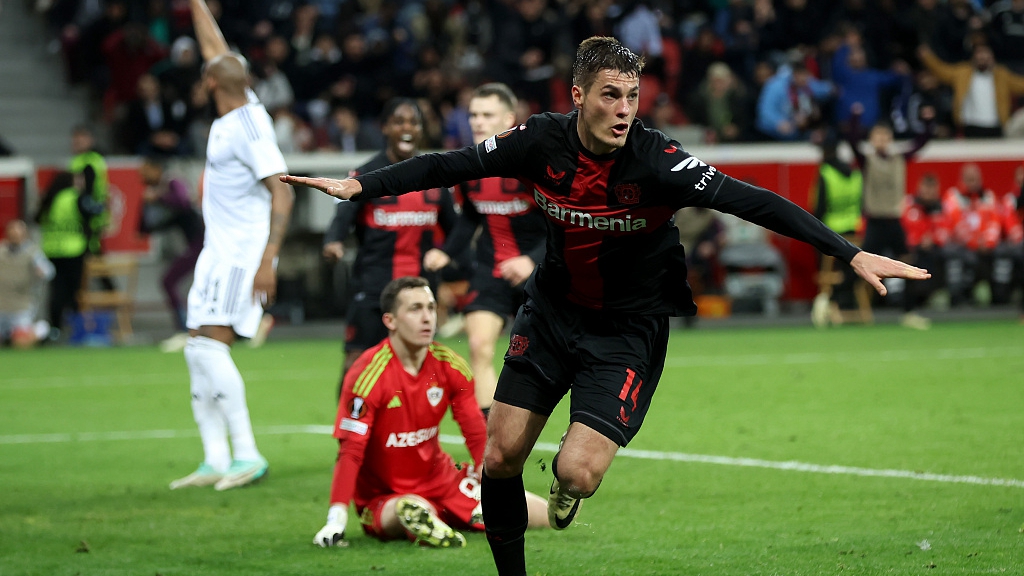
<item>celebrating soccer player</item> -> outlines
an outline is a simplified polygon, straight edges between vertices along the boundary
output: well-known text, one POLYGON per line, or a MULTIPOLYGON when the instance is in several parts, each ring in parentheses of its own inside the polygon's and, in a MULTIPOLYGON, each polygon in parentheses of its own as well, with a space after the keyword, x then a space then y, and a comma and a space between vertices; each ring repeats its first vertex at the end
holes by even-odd
MULTIPOLYGON (((454 529, 482 530, 478 474, 485 443, 485 424, 474 397, 472 376, 465 361, 447 347, 433 341, 437 319, 437 305, 427 280, 421 277, 402 277, 388 283, 379 298, 388 337, 362 354, 345 377, 334 434, 339 440, 339 453, 333 476, 327 524, 314 537, 314 543, 325 548, 343 542, 350 502, 354 501, 366 534, 382 540, 407 538, 434 547, 464 547, 466 539, 454 529), (438 427, 449 406, 462 431, 475 466, 456 468, 452 458, 440 449, 438 427)), ((530 504, 532 526, 546 525, 544 500, 535 494, 524 493, 530 504)))
POLYGON ((548 220, 546 255, 525 286, 527 298, 516 317, 490 414, 482 480, 482 501, 487 535, 499 575, 526 575, 524 535, 528 520, 522 477, 523 465, 557 402, 571 389, 570 425, 552 465, 554 477, 548 501, 549 522, 559 530, 572 524, 581 500, 594 494, 619 447, 627 444, 640 428, 664 367, 670 315, 694 315, 697 311, 687 284, 684 252, 671 221, 676 210, 689 205, 717 209, 805 242, 846 262, 883 295, 882 277, 928 278, 928 271, 859 250, 798 206, 771 192, 731 178, 681 149, 681 145, 635 119, 644 60, 611 37, 592 37, 580 43, 573 68, 572 97, 576 110, 568 114, 544 113, 472 147, 439 154, 425 155, 349 180, 285 176, 284 181, 313 186, 335 197, 364 199, 492 176, 515 177, 532 186, 534 200, 548 220))
MULTIPOLYGON (((424 275, 424 255, 440 251, 435 248, 435 237, 439 232, 447 234, 455 224, 456 213, 448 188, 427 188, 396 198, 387 198, 364 202, 341 202, 337 204, 336 212, 324 236, 323 255, 329 260, 338 261, 344 256, 344 241, 352 231, 359 241, 359 249, 353 268, 349 290, 351 297, 346 310, 345 356, 338 385, 339 395, 343 381, 349 369, 362 352, 380 342, 388 334, 380 321, 379 297, 384 287, 392 278, 424 275)), ((392 98, 385 106, 381 115, 382 131, 386 140, 385 148, 355 170, 352 175, 362 174, 416 156, 423 129, 422 111, 414 100, 406 98, 392 98)))
POLYGON ((271 118, 248 85, 248 73, 242 57, 230 51, 204 0, 191 0, 193 21, 205 63, 203 81, 219 113, 211 128, 206 155, 203 198, 203 215, 206 228, 204 245, 195 267, 193 284, 187 298, 187 325, 190 336, 184 351, 191 378, 192 407, 206 456, 197 471, 171 483, 171 489, 214 484, 217 491, 250 484, 266 475, 268 464, 256 447, 246 400, 244 383, 229 351, 236 337, 254 337, 263 315, 263 307, 273 303, 276 292, 276 259, 288 225, 293 199, 292 189, 281 182, 280 175, 288 170, 279 150, 271 118))

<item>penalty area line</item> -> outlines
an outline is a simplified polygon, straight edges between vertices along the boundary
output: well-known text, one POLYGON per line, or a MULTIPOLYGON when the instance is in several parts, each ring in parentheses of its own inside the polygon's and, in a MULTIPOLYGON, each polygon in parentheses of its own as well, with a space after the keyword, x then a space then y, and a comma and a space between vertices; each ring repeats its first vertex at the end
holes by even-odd
MULTIPOLYGON (((758 459, 622 448, 617 452, 618 457, 663 461, 709 464, 767 469, 796 472, 883 478, 895 478, 945 483, 1024 488, 1024 480, 963 475, 941 474, 894 469, 879 469, 834 465, 823 465, 794 461, 777 461, 758 459)), ((85 432, 65 433, 0 435, 0 445, 59 443, 189 438, 198 437, 198 430, 145 430, 140 431, 85 432)), ((321 425, 282 425, 255 427, 256 435, 280 435, 299 434, 330 435, 334 427, 321 425)), ((464 439, 460 436, 440 434, 439 439, 442 443, 455 445, 464 444, 464 439)), ((538 442, 533 450, 554 453, 558 448, 556 443, 538 442)))

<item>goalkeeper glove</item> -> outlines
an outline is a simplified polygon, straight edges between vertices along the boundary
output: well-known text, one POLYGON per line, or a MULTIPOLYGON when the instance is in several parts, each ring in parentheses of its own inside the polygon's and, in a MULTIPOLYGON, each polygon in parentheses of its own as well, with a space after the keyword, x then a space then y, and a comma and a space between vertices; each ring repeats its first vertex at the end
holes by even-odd
POLYGON ((315 536, 313 542, 320 547, 345 546, 344 536, 347 520, 347 506, 337 504, 330 507, 326 524, 315 536))

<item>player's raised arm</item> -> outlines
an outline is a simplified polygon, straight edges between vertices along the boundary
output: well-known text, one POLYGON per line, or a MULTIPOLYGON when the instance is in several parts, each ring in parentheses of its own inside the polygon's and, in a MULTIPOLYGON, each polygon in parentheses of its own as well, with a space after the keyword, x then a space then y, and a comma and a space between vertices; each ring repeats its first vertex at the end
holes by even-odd
POLYGON ((204 62, 209 62, 218 56, 225 54, 230 51, 228 45, 221 32, 207 5, 205 0, 190 0, 193 23, 199 45, 204 62))

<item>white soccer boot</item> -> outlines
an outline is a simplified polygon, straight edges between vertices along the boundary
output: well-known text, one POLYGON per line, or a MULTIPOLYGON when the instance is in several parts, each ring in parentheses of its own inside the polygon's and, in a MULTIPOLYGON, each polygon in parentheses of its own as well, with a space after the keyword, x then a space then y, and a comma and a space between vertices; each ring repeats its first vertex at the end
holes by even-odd
POLYGON ((224 477, 224 474, 218 472, 212 467, 204 462, 192 473, 182 478, 172 481, 168 487, 172 490, 187 487, 198 487, 214 485, 224 477))
POLYGON ((433 547, 446 548, 456 548, 463 547, 467 544, 464 536, 439 519, 431 510, 415 499, 407 497, 399 497, 396 502, 396 514, 401 525, 415 537, 417 543, 433 547))

